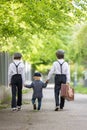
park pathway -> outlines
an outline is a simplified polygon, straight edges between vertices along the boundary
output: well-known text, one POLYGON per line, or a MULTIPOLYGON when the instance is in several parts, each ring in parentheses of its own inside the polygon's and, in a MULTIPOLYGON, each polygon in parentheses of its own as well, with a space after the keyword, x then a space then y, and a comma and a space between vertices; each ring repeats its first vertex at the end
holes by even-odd
POLYGON ((23 101, 24 99, 25 104, 23 104, 22 110, 17 112, 12 112, 9 108, 1 110, 0 111, 0 130, 87 130, 87 95, 77 94, 75 94, 75 101, 71 101, 71 102, 66 101, 65 107, 63 111, 54 112, 55 105, 54 100, 54 92, 53 88, 49 87, 49 85, 48 84, 48 88, 44 89, 43 93, 44 95, 44 96, 42 104, 42 109, 39 111, 33 111, 32 109, 32 105, 30 101, 31 99, 32 91, 28 94, 23 96, 23 101))

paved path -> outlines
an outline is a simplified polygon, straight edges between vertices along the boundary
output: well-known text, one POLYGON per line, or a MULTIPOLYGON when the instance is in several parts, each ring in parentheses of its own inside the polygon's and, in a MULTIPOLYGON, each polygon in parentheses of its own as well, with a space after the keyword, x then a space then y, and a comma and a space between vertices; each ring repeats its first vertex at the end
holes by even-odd
POLYGON ((30 93, 23 97, 24 100, 27 101, 28 104, 24 104, 22 110, 18 112, 11 112, 10 108, 5 109, 1 110, 0 111, 0 130, 87 130, 87 95, 75 94, 75 101, 69 102, 66 101, 65 107, 63 111, 61 111, 55 112, 54 110, 55 106, 54 101, 54 90, 51 88, 46 88, 48 89, 44 89, 44 96, 43 100, 42 107, 41 111, 33 111, 32 109, 32 105, 30 101, 31 97, 31 93, 30 93), (28 102, 29 100, 29 104, 28 102))

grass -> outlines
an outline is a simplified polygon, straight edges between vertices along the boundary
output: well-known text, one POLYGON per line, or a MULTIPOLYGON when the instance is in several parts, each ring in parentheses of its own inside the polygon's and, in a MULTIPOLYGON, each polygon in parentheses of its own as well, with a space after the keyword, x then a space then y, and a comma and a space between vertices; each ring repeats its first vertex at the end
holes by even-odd
POLYGON ((22 92, 22 94, 26 94, 32 90, 28 89, 23 89, 22 92))
MULTIPOLYGON (((0 101, 0 110, 3 109, 7 108, 8 107, 9 107, 11 99, 11 95, 10 95, 5 91, 4 90, 3 97, 0 101)), ((26 94, 32 90, 27 89, 23 89, 22 92, 24 94, 26 94)), ((23 104, 29 104, 30 102, 26 100, 27 101, 23 101, 23 104)))
POLYGON ((0 104, 0 110, 3 109, 5 109, 9 107, 9 105, 7 104, 0 104))
POLYGON ((75 87, 74 86, 75 93, 87 94, 87 87, 81 86, 80 85, 75 87))

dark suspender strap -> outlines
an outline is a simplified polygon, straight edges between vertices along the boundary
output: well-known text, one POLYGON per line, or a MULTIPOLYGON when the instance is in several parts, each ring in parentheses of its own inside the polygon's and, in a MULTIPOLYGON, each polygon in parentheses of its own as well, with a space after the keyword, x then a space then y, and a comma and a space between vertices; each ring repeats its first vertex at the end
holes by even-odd
POLYGON ((62 75, 62 66, 65 61, 61 64, 58 60, 59 65, 60 64, 61 73, 62 75))
POLYGON ((18 75, 18 67, 21 62, 19 62, 16 66, 15 62, 13 62, 16 67, 16 71, 18 75))

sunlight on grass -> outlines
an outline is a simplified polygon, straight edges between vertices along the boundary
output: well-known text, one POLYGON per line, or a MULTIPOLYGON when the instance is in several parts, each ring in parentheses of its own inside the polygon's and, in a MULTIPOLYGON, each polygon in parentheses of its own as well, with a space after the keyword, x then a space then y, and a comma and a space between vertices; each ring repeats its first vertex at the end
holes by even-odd
POLYGON ((75 93, 87 94, 87 87, 81 86, 76 86, 78 87, 74 87, 75 93))

